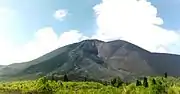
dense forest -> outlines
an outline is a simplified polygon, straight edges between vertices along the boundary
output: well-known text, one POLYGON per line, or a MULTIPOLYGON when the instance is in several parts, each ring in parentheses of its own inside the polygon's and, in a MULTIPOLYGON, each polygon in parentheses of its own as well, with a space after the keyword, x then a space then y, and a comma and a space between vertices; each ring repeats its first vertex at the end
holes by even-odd
POLYGON ((138 79, 131 82, 124 82, 118 77, 108 81, 88 81, 87 78, 84 78, 84 81, 69 81, 68 79, 68 75, 64 75, 64 76, 63 80, 59 80, 55 79, 54 78, 50 79, 46 77, 42 77, 36 80, 21 81, 5 82, 1 82, 0 85, 0 94, 180 94, 180 78, 176 77, 168 77, 166 72, 165 75, 160 77, 143 77, 138 79))

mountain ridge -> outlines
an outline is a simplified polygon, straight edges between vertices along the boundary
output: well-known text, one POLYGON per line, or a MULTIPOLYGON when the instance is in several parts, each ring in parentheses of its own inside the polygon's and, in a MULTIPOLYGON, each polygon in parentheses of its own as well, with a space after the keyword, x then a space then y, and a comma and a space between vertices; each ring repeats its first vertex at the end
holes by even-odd
POLYGON ((0 69, 0 77, 3 76, 12 77, 16 76, 35 75, 39 74, 48 75, 54 73, 56 73, 60 75, 66 74, 80 76, 88 76, 89 78, 100 79, 110 79, 110 78, 118 76, 125 80, 130 79, 131 79, 136 76, 149 75, 161 75, 165 72, 168 72, 169 75, 176 76, 180 76, 180 68, 179 70, 180 64, 180 55, 159 53, 153 53, 146 50, 129 42, 122 40, 116 40, 105 42, 100 40, 94 39, 90 39, 92 40, 84 40, 80 42, 75 43, 64 46, 42 56, 34 60, 28 62, 22 63, 12 64, 0 69))

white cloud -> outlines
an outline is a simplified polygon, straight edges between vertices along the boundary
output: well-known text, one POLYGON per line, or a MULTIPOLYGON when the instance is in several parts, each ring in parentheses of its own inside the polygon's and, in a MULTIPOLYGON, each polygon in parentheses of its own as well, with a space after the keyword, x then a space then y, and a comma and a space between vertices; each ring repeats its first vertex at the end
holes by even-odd
MULTIPOLYGON (((85 36, 81 32, 76 30, 72 30, 65 32, 64 31, 61 35, 57 35, 54 31, 52 27, 46 27, 41 29, 36 32, 33 39, 26 44, 22 46, 13 48, 15 47, 9 41, 0 41, 0 43, 5 46, 0 46, 0 57, 2 57, 0 64, 7 64, 17 62, 28 61, 34 59, 43 55, 59 47, 65 46, 65 45, 81 41, 85 39, 98 39, 106 41, 118 39, 122 39, 130 42, 148 50, 154 52, 163 52, 180 54, 180 51, 176 51, 180 48, 180 37, 179 33, 172 30, 168 30, 159 26, 163 24, 163 19, 157 16, 157 10, 151 3, 144 0, 102 0, 102 2, 94 7, 95 12, 97 17, 96 21, 97 21, 98 28, 95 34, 90 37, 85 36)), ((60 10, 55 13, 55 18, 61 20, 67 15, 67 11, 60 10)), ((5 40, 1 38, 0 38, 0 40, 5 40)))
POLYGON ((6 42, 4 42, 5 38, 1 40, 3 41, 1 42, 0 42, 2 45, 0 49, 1 53, 0 54, 1 60, 0 64, 6 65, 12 63, 17 63, 21 62, 28 61, 32 60, 49 52, 53 50, 54 50, 55 47, 57 43, 58 37, 55 32, 54 32, 52 28, 48 27, 41 29, 36 32, 33 39, 26 44, 25 45, 21 45, 17 46, 11 44, 10 41, 6 42), (8 43, 10 44, 7 44, 8 43), (2 48, 3 47, 5 48, 2 48))
MULTIPOLYGON (((3 43, 4 43, 2 47, 1 45, 0 48, 1 53, 0 54, 1 60, 0 64, 6 65, 12 63, 16 63, 28 61, 35 59, 58 48, 66 45, 69 44, 81 41, 85 39, 87 39, 87 37, 83 36, 79 31, 75 30, 71 30, 63 33, 59 36, 55 33, 52 27, 46 27, 39 30, 34 34, 34 38, 26 44, 15 48, 15 46, 13 45, 6 44, 5 40, 3 43), (8 47, 10 48, 7 48, 8 47)), ((9 43, 11 42, 6 42, 9 43)))
POLYGON ((26 61, 34 59, 51 51, 55 49, 53 48, 55 48, 57 43, 58 37, 51 27, 48 27, 41 29, 36 32, 35 35, 34 39, 27 44, 22 47, 24 48, 21 48, 21 53, 19 53, 19 57, 21 61, 23 58, 25 62, 26 61))
POLYGON ((16 14, 16 11, 12 9, 4 7, 0 7, 0 64, 3 63, 4 65, 4 62, 12 62, 11 57, 10 57, 12 53, 13 49, 14 46, 15 48, 15 46, 10 38, 10 34, 8 34, 13 32, 9 32, 10 28, 8 26, 9 23, 13 22, 13 19, 16 14))
POLYGON ((59 38, 59 45, 60 47, 65 45, 70 44, 81 41, 89 38, 85 36, 81 33, 79 32, 81 31, 74 30, 70 30, 70 31, 62 33, 60 37, 59 38))
POLYGON ((54 15, 55 18, 61 21, 64 20, 65 16, 66 17, 68 13, 68 11, 64 9, 60 9, 56 11, 54 15))
MULTIPOLYGON (((160 45, 167 47, 173 43, 177 43, 180 42, 180 38, 179 34, 174 31, 163 29, 165 28, 163 28, 159 26, 163 24, 163 20, 159 17, 157 17, 157 10, 151 3, 146 0, 102 0, 102 3, 95 6, 94 9, 96 13, 97 17, 97 23, 98 27, 99 27, 95 36, 92 37, 94 37, 103 40, 107 40, 122 39, 128 41, 146 49, 153 52, 159 52, 157 48, 160 45)), ((162 52, 162 51, 163 50, 159 51, 162 52)))

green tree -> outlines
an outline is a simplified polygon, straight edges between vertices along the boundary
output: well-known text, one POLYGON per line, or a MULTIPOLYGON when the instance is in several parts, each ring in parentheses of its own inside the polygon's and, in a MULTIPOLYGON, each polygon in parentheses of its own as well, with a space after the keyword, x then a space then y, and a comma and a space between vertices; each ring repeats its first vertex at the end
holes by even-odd
POLYGON ((144 77, 143 81, 143 85, 144 87, 148 87, 148 84, 147 77, 144 77))
POLYGON ((87 77, 84 77, 84 81, 87 81, 87 77))
POLYGON ((123 82, 120 78, 121 77, 116 77, 118 78, 113 78, 111 81, 111 85, 115 87, 117 87, 122 86, 123 82))
POLYGON ((111 85, 114 86, 115 86, 116 80, 116 78, 113 78, 111 81, 111 85))
POLYGON ((69 81, 68 77, 65 73, 64 77, 64 81, 67 82, 69 81))
POLYGON ((119 76, 116 81, 117 81, 117 83, 116 87, 118 87, 122 86, 123 82, 119 76))
POLYGON ((167 72, 165 72, 164 75, 165 78, 167 78, 167 72))
POLYGON ((153 77, 152 82, 152 84, 155 85, 156 83, 156 81, 153 77))
POLYGON ((136 86, 141 86, 142 85, 141 82, 142 81, 136 80, 136 86))
POLYGON ((55 73, 54 73, 50 76, 52 76, 52 81, 56 80, 55 79, 55 73))

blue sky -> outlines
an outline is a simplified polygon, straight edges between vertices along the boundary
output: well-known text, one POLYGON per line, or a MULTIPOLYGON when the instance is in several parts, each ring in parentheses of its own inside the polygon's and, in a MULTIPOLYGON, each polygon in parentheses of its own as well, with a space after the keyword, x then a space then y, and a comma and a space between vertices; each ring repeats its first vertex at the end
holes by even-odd
POLYGON ((3 45, 0 49, 1 53, 0 56, 1 64, 7 64, 26 61, 34 59, 59 47, 72 43, 80 41, 84 39, 94 38, 99 39, 106 41, 118 39, 123 39, 127 41, 131 42, 147 50, 154 52, 163 52, 179 54, 180 52, 178 49, 180 45, 180 37, 179 33, 180 25, 180 1, 178 0, 112 0, 16 0, 16 2, 13 0, 0 0, 0 41, 1 45, 3 45), (58 10, 62 11, 63 17, 58 10), (58 18, 54 16, 58 16, 58 18))
MULTIPOLYGON (((10 37, 15 37, 11 40, 14 40, 19 43, 24 43, 29 40, 32 39, 34 32, 43 27, 50 26, 52 26, 57 33, 60 34, 65 31, 67 31, 70 29, 74 29, 79 30, 88 36, 93 33, 96 29, 97 28, 96 26, 93 8, 91 8, 102 1, 100 0, 78 0, 74 1, 70 0, 37 0, 16 0, 16 3, 11 0, 4 0, 6 1, 1 1, 0 6, 3 7, 12 9, 17 12, 16 16, 9 22, 13 22, 9 27, 13 28, 9 31, 12 32, 16 32, 14 33, 10 37), (66 9, 71 13, 67 16, 65 21, 60 21, 56 19, 53 17, 53 13, 59 9, 66 9), (16 36, 20 36, 21 37, 16 37, 16 36)), ((168 29, 179 30, 180 28, 180 13, 178 13, 178 11, 180 7, 180 1, 176 0, 149 0, 153 5, 157 7, 158 11, 158 15, 164 20, 164 24, 161 26, 168 29)))
POLYGON ((179 30, 180 28, 180 17, 179 19, 180 15, 180 12, 178 12, 180 8, 180 0, 149 0, 158 10, 158 14, 162 19, 163 17, 164 22, 165 23, 161 26, 168 29, 179 30))
POLYGON ((93 0, 95 1, 89 0, 52 0, 16 0, 16 2, 13 2, 13 0, 5 0, 0 2, 4 2, 5 3, 0 3, 0 6, 12 9, 18 13, 16 15, 11 22, 15 23, 15 27, 13 23, 11 27, 12 32, 16 32, 15 35, 16 38, 13 39, 17 40, 17 42, 23 42, 23 43, 32 38, 34 33, 35 32, 39 29, 48 26, 52 26, 57 33, 58 34, 59 34, 70 29, 74 29, 82 31, 83 33, 87 35, 92 34, 96 27, 94 24, 95 23, 95 19, 94 13, 92 7, 96 4, 100 3, 100 0, 93 0), (67 16, 65 21, 60 21, 54 18, 53 15, 58 9, 67 9, 70 14, 68 15, 67 16), (16 36, 21 36, 17 38, 16 36))

